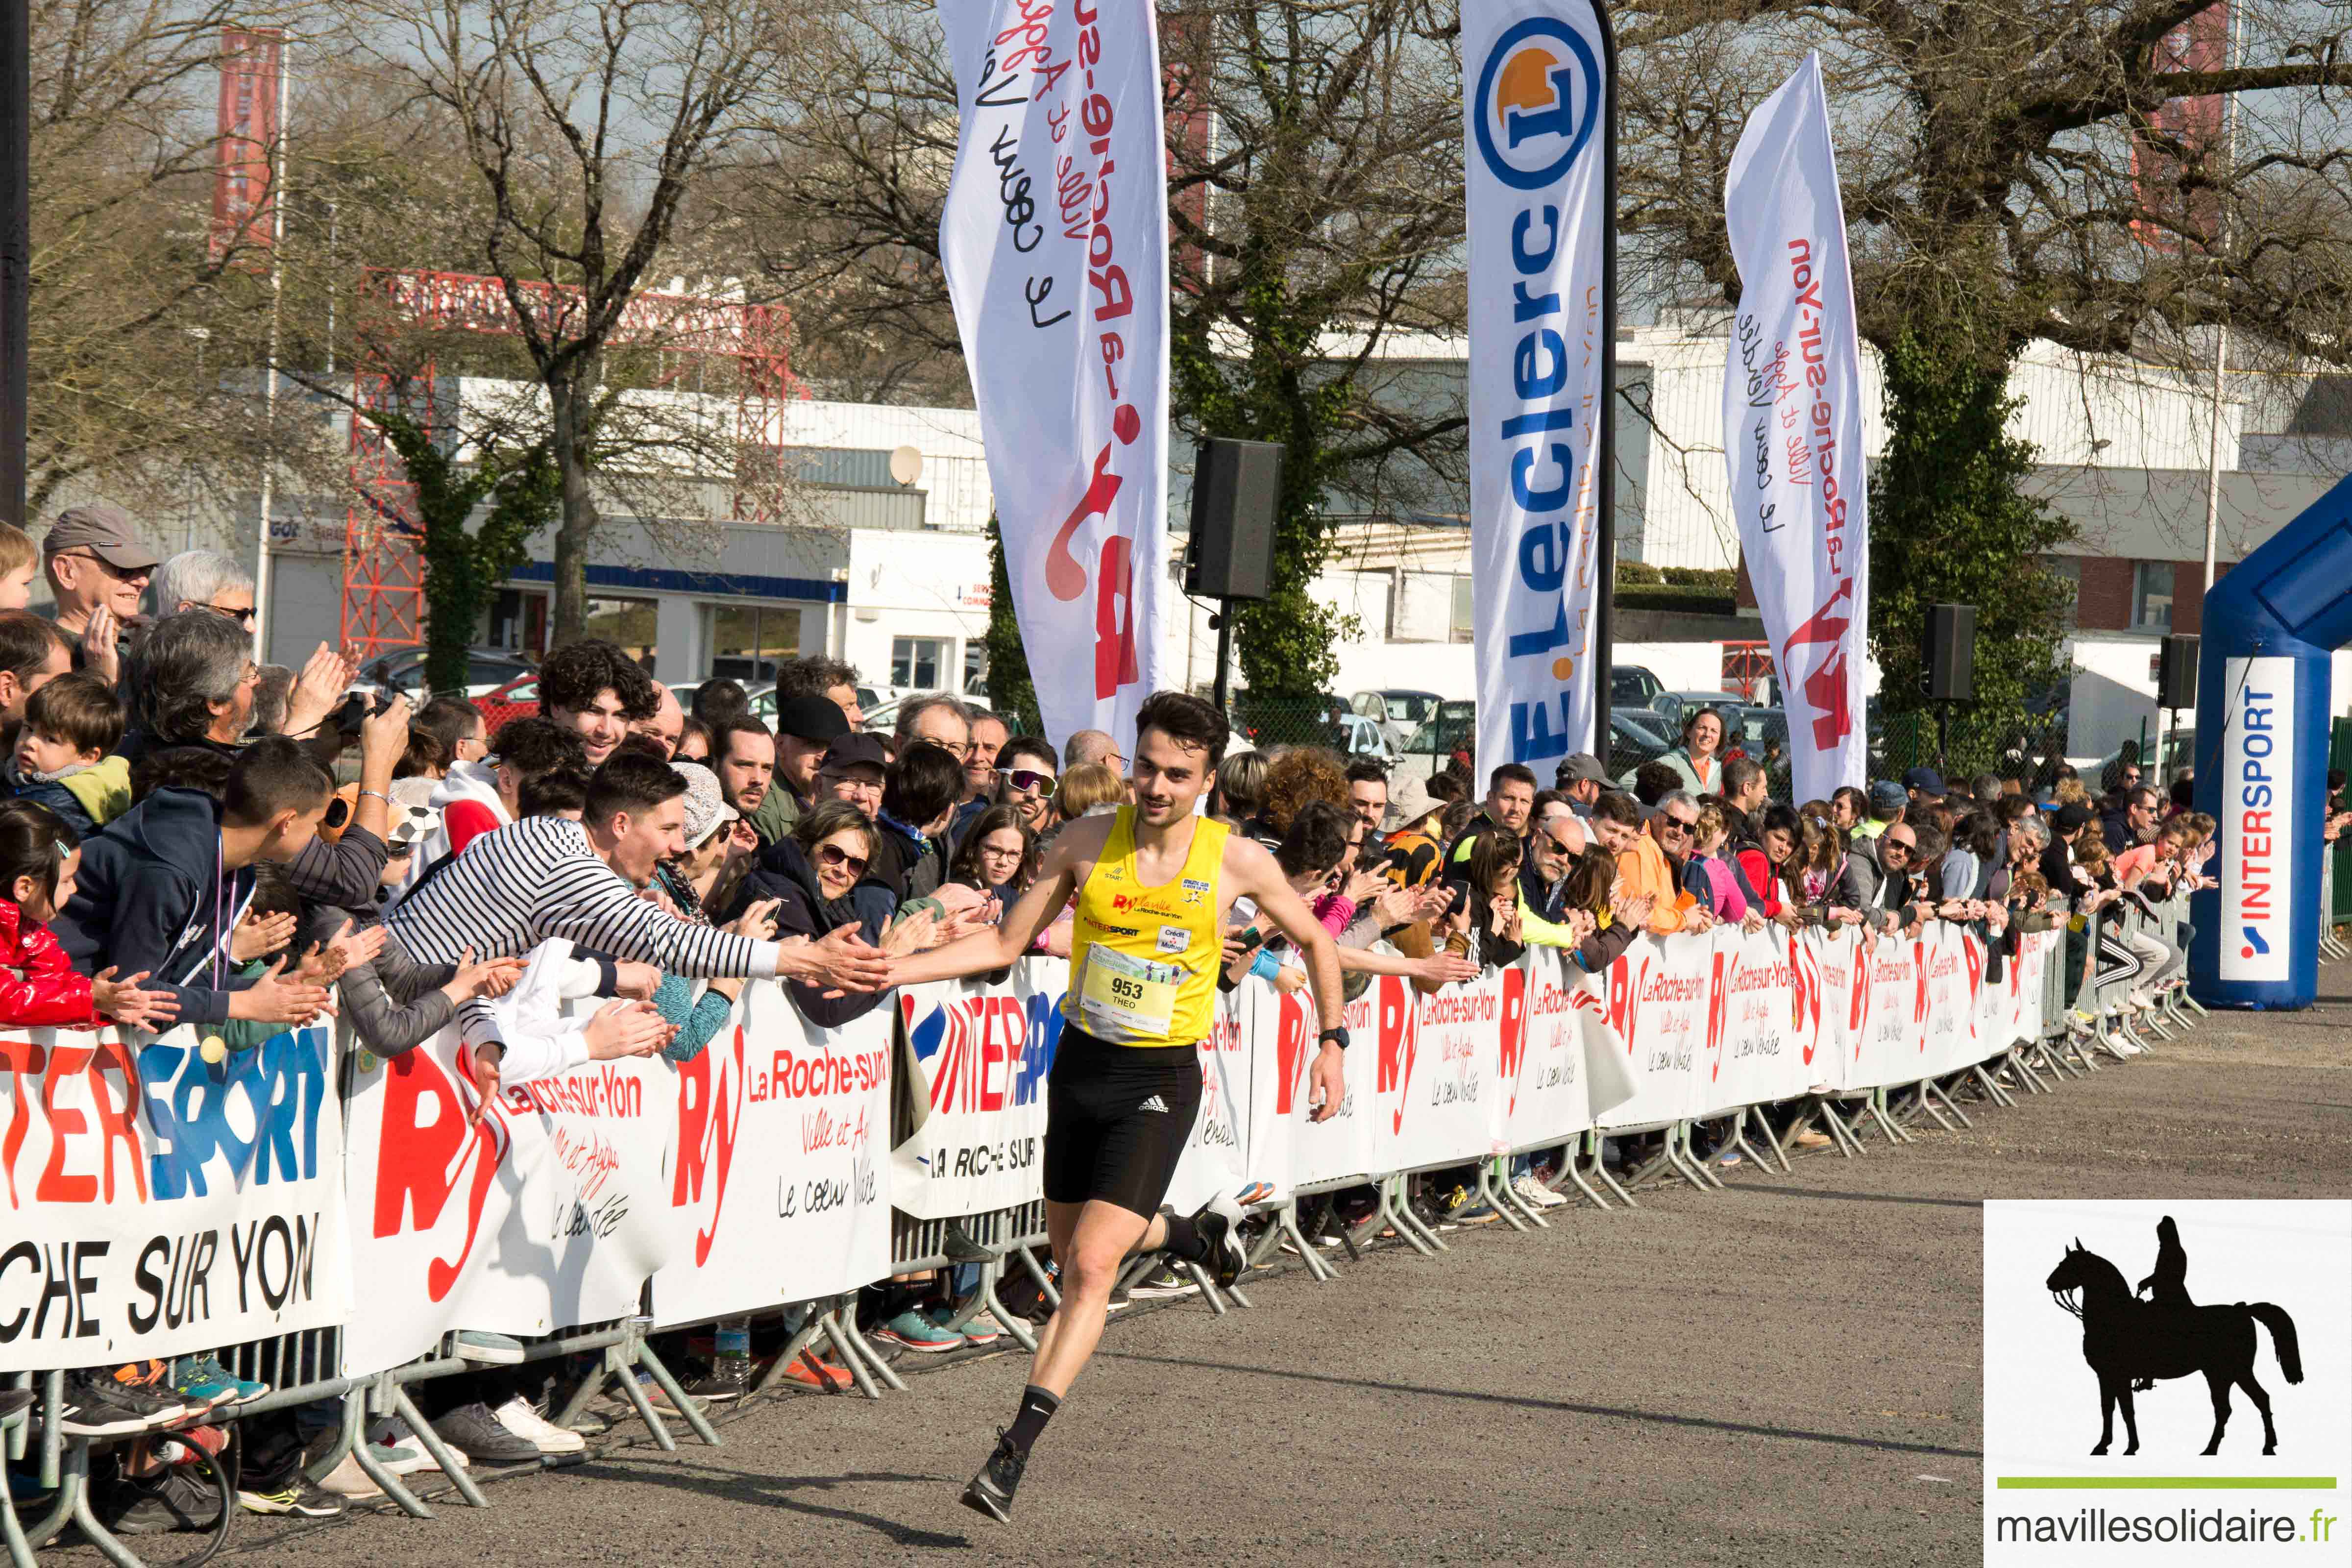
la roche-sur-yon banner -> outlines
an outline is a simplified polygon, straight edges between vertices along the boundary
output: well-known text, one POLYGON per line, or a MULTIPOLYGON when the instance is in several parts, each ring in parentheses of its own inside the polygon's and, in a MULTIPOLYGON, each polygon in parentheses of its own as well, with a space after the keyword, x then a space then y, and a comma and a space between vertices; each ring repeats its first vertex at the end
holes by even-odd
POLYGON ((1478 700, 1475 760, 1479 778, 1507 761, 1538 764, 1596 744, 1597 573, 1608 569, 1597 557, 1608 429, 1605 384, 1614 310, 1607 262, 1612 49, 1604 18, 1587 0, 1470 0, 1461 13, 1469 270, 1468 441, 1478 700))
POLYGON ((1166 538, 1168 241, 1160 76, 1154 10, 1148 0, 943 0, 940 9, 958 86, 961 135, 940 228, 940 254, 981 420, 1013 605, 1026 647, 1055 653, 1031 662, 1043 725, 1057 748, 1079 728, 1130 734, 1136 710, 1158 682, 1166 538))
POLYGON ((136 1046, 121 1031, 17 1030, 0 1039, 0 1373, 93 1365, 139 1357, 178 1355, 341 1322, 349 1303, 341 1130, 330 1029, 317 1026, 287 1032, 212 1064, 203 1060, 196 1028, 179 1027, 136 1046))
POLYGON ((1829 798, 1839 786, 1863 784, 1868 775, 1863 689, 1864 641, 1867 626, 1867 499, 1857 332, 1841 197, 1818 55, 1812 54, 1748 119, 1727 174, 1724 210, 1743 291, 1728 351, 1723 403, 1729 488, 1748 571, 1767 632, 1788 718, 1793 799, 1829 798))

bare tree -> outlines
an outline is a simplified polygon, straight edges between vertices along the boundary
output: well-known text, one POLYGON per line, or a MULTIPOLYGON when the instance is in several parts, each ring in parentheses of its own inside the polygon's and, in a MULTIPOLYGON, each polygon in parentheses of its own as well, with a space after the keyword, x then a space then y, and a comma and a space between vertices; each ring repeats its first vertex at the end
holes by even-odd
POLYGON ((553 635, 560 642, 582 636, 586 606, 584 567, 601 515, 592 479, 597 422, 632 399, 616 395, 616 360, 660 351, 633 339, 631 312, 655 267, 670 257, 680 212, 693 188, 742 156, 751 126, 774 116, 793 81, 801 14, 784 0, 446 0, 420 7, 387 0, 348 0, 352 49, 455 122, 467 165, 487 201, 466 205, 468 245, 499 282, 547 406, 548 431, 562 483, 562 521, 557 531, 553 635))

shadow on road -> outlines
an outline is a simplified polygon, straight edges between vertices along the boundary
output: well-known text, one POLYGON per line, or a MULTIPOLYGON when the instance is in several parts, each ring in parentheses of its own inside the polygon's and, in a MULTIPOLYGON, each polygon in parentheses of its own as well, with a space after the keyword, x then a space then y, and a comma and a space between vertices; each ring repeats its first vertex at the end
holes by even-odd
POLYGON ((1981 1451, 1765 1426, 1621 1407, 1361 1379, 1287 1369, 1102 1350, 1097 1358, 1253 1374, 1394 1394, 1509 1405, 1790 1440, 1821 1443, 1885 1451, 1981 1459, 1981 1451))
POLYGON ((1876 1203, 1960 1207, 1973 1209, 1982 1207, 1982 1199, 1835 1192, 1753 1182, 1743 1182, 1727 1186, 1728 1192, 1757 1193, 1796 1197, 1876 1203))
POLYGON ((787 1476, 757 1474, 683 1461, 673 1465, 643 1468, 597 1461, 569 1468, 570 1476, 672 1489, 731 1502, 775 1504, 796 1512, 864 1526, 903 1546, 927 1548, 969 1548, 973 1544, 968 1537, 919 1529, 859 1510, 823 1505, 797 1494, 855 1483, 899 1483, 945 1487, 961 1485, 961 1478, 883 1472, 849 1472, 838 1475, 787 1476))

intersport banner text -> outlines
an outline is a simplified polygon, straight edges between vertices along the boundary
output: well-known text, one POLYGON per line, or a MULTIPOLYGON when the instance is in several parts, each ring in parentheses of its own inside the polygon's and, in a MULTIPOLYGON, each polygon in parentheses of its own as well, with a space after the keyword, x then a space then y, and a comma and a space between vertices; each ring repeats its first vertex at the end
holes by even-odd
POLYGON ((1153 9, 1148 0, 942 0, 940 11, 958 85, 961 136, 940 230, 940 253, 980 416, 1015 612, 1027 647, 1055 653, 1031 665, 1044 726, 1056 747, 1079 728, 1129 735, 1136 710, 1158 682, 1166 500, 1168 254, 1160 79, 1153 9))
POLYGON ((1612 310, 1606 263, 1611 51, 1604 21, 1588 0, 1466 0, 1461 14, 1469 268, 1468 403, 1477 695, 1476 770, 1481 780, 1503 762, 1538 763, 1580 750, 1608 751, 1594 736, 1597 536, 1604 438, 1604 374, 1612 310))
POLYGON ((1812 55, 1749 117, 1729 166, 1724 197, 1729 240, 1743 291, 1729 346, 1724 393, 1724 435, 1732 504, 1749 576, 1768 635, 1788 717, 1793 799, 1826 799, 1841 785, 1863 785, 1868 777, 1862 682, 1868 588, 1867 474, 1864 448, 1858 342, 1841 197, 1818 55, 1812 55))

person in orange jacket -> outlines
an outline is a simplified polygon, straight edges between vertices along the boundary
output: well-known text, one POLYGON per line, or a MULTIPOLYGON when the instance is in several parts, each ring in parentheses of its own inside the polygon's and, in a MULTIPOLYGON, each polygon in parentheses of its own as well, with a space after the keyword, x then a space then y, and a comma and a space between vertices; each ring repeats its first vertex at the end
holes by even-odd
POLYGON ((1652 933, 1702 932, 1714 923, 1711 910, 1681 900, 1678 880, 1679 861, 1692 851, 1691 832, 1698 815, 1697 804, 1685 792, 1674 791, 1662 798, 1645 831, 1641 808, 1632 796, 1615 791, 1603 794, 1592 807, 1591 825, 1602 846, 1616 857, 1624 896, 1648 895, 1654 900, 1647 925, 1652 933))

